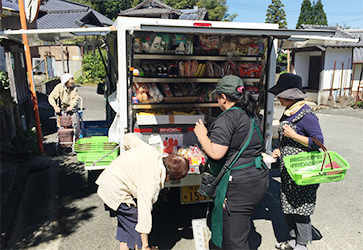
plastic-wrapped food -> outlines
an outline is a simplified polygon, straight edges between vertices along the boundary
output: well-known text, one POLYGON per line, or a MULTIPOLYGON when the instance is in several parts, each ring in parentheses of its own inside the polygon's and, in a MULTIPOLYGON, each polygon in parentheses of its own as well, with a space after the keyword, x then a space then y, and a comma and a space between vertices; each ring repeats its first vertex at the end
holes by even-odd
POLYGON ((178 68, 176 64, 169 64, 167 74, 168 77, 177 77, 178 75, 178 68))
POLYGON ((263 68, 263 65, 259 65, 255 63, 241 63, 239 67, 239 72, 241 77, 260 77, 262 68, 263 68))
POLYGON ((257 55, 259 52, 259 45, 255 44, 256 43, 252 43, 248 45, 248 55, 257 55))
POLYGON ((237 75, 237 76, 239 75, 238 70, 236 65, 230 61, 226 61, 223 67, 224 71, 224 74, 227 75, 237 75))
POLYGON ((212 62, 214 69, 214 77, 223 77, 224 75, 224 71, 223 67, 220 66, 214 62, 212 62))
POLYGON ((220 40, 218 35, 200 35, 199 38, 203 49, 206 50, 210 50, 219 49, 220 45, 220 40))
POLYGON ((222 55, 236 51, 236 47, 237 43, 236 38, 231 36, 222 36, 221 41, 221 45, 219 49, 219 54, 222 55))
POLYGON ((175 97, 181 97, 183 96, 181 88, 178 86, 180 85, 174 84, 172 85, 171 86, 172 92, 173 92, 175 97))
POLYGON ((206 73, 207 77, 214 77, 214 70, 213 63, 211 61, 207 61, 206 64, 206 73))
POLYGON ((191 61, 190 67, 190 71, 189 76, 193 77, 193 75, 194 77, 196 73, 198 68, 198 62, 196 60, 192 60, 194 61, 191 61))
POLYGON ((174 97, 172 92, 168 84, 168 83, 163 82, 162 84, 161 82, 162 87, 166 97, 174 97))
POLYGON ((179 75, 182 77, 186 76, 185 75, 185 71, 184 67, 185 65, 183 61, 181 61, 178 63, 179 67, 179 75))
POLYGON ((181 42, 186 43, 186 37, 183 35, 175 34, 174 37, 175 41, 175 45, 179 45, 181 42))

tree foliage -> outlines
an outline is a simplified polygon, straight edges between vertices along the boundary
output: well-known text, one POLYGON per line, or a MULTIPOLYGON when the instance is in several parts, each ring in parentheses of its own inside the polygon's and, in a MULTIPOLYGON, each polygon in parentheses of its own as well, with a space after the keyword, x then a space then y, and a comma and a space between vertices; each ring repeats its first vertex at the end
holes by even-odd
POLYGON ((322 2, 320 1, 322 0, 317 0, 316 5, 315 3, 313 7, 314 17, 314 24, 317 25, 326 25, 328 24, 327 19, 327 17, 324 11, 322 2))
POLYGON ((114 1, 103 1, 97 2, 93 5, 95 5, 95 10, 99 12, 109 18, 113 20, 115 20, 120 12, 127 9, 132 8, 131 1, 121 0, 116 0, 114 1))
MULTIPOLYGON (((175 9, 193 9, 194 6, 197 6, 201 8, 205 7, 208 12, 208 16, 210 20, 219 21, 232 21, 239 15, 235 14, 227 14, 228 10, 228 6, 226 6, 226 0, 164 0, 164 3, 175 9)), ((138 5, 144 1, 142 0, 118 0, 108 1, 90 2, 93 0, 71 0, 71 1, 83 4, 88 5, 93 9, 99 12, 109 18, 115 20, 115 19, 121 11, 136 7, 138 5)))
POLYGON ((283 8, 284 6, 281 1, 282 0, 272 0, 272 2, 268 7, 266 17, 266 23, 275 23, 279 24, 279 28, 287 28, 286 14, 283 8))
MULTIPOLYGON (((92 51, 88 52, 89 53, 84 54, 84 58, 82 60, 82 74, 77 73, 76 75, 75 73, 75 79, 76 83, 87 84, 97 83, 102 82, 104 83, 106 78, 106 71, 104 66, 102 62, 101 56, 98 50, 95 51, 95 56, 94 56, 92 51)), ((103 50, 101 50, 103 58, 107 61, 107 51, 103 50)))
POLYGON ((303 24, 312 24, 314 18, 313 15, 313 7, 310 0, 303 0, 301 7, 300 13, 296 27, 297 28, 298 28, 303 24))
POLYGON ((303 0, 301 7, 300 15, 297 23, 296 28, 299 28, 301 24, 320 25, 327 25, 327 17, 324 11, 322 2, 319 0, 315 3, 315 0, 312 5, 310 0, 303 0))
MULTIPOLYGON (((209 19, 215 21, 231 21, 236 17, 239 15, 235 14, 227 14, 228 10, 228 6, 226 6, 226 0, 164 0, 164 3, 174 8, 175 9, 193 9, 194 6, 199 6, 197 7, 201 8, 205 7, 207 10, 209 19)), ((133 0, 136 1, 138 0, 133 0)))

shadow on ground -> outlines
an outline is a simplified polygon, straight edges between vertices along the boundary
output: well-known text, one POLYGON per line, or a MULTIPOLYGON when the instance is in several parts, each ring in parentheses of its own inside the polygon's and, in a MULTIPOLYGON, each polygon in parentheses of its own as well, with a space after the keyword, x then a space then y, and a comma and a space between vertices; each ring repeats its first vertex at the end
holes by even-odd
POLYGON ((164 190, 160 196, 158 201, 154 204, 153 213, 153 226, 149 238, 152 246, 158 246, 159 249, 170 249, 179 241, 183 238, 188 239, 193 239, 193 235, 191 221, 194 219, 205 218, 208 204, 207 203, 189 204, 184 205, 180 204, 180 190, 177 188, 172 188, 168 191, 164 190))
MULTIPOLYGON (((275 169, 270 171, 270 175, 269 186, 265 196, 261 201, 256 210, 252 218, 253 221, 260 220, 270 220, 272 225, 276 242, 283 242, 289 239, 288 231, 284 216, 281 209, 279 192, 280 188, 280 182, 274 179, 275 177, 279 177, 279 170, 275 169)), ((253 225, 249 236, 250 248, 254 250, 257 250, 261 243, 263 236, 256 231, 254 225, 253 225)), ((320 240, 322 237, 318 229, 314 227, 312 229, 312 240, 320 240)))
POLYGON ((12 234, 13 236, 8 245, 8 249, 25 249, 38 246, 45 242, 49 242, 60 237, 64 237, 70 235, 76 231, 82 221, 88 220, 93 216, 92 212, 96 207, 92 206, 82 209, 72 205, 74 201, 87 197, 95 192, 95 186, 89 187, 88 174, 84 169, 84 165, 78 161, 75 155, 72 155, 70 147, 62 151, 62 155, 55 155, 56 125, 53 111, 49 105, 45 96, 39 95, 38 99, 39 103, 45 155, 32 155, 28 162, 31 162, 31 158, 40 157, 49 158, 45 165, 40 161, 28 166, 29 170, 28 176, 22 181, 26 182, 18 215, 17 227, 14 227, 12 234))

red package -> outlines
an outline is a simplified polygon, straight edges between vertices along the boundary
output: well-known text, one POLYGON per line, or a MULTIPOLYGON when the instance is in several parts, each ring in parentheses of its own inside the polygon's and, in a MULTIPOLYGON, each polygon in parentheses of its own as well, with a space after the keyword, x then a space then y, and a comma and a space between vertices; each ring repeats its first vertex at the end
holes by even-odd
MULTIPOLYGON (((332 163, 333 169, 337 169, 342 168, 334 161, 333 160, 331 164, 330 163, 324 166, 324 168, 330 169, 331 171, 331 165, 332 163)), ((344 172, 341 170, 337 170, 339 171, 326 172, 326 175, 333 175, 338 174, 344 172)))

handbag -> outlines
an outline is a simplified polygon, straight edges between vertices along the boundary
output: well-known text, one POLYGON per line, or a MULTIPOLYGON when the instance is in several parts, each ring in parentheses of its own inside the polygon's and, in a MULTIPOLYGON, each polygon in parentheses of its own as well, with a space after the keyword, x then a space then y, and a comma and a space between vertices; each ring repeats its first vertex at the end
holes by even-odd
MULTIPOLYGON (((212 174, 207 171, 202 173, 200 186, 198 191, 201 195, 205 196, 210 199, 214 199, 216 195, 217 191, 218 184, 225 172, 230 166, 232 162, 233 162, 240 151, 246 143, 247 140, 249 136, 246 136, 246 137, 241 145, 234 155, 227 161, 226 162, 221 170, 217 176, 212 175, 212 174)), ((253 128, 252 119, 251 117, 250 127, 248 135, 249 135, 253 132, 253 128)))

